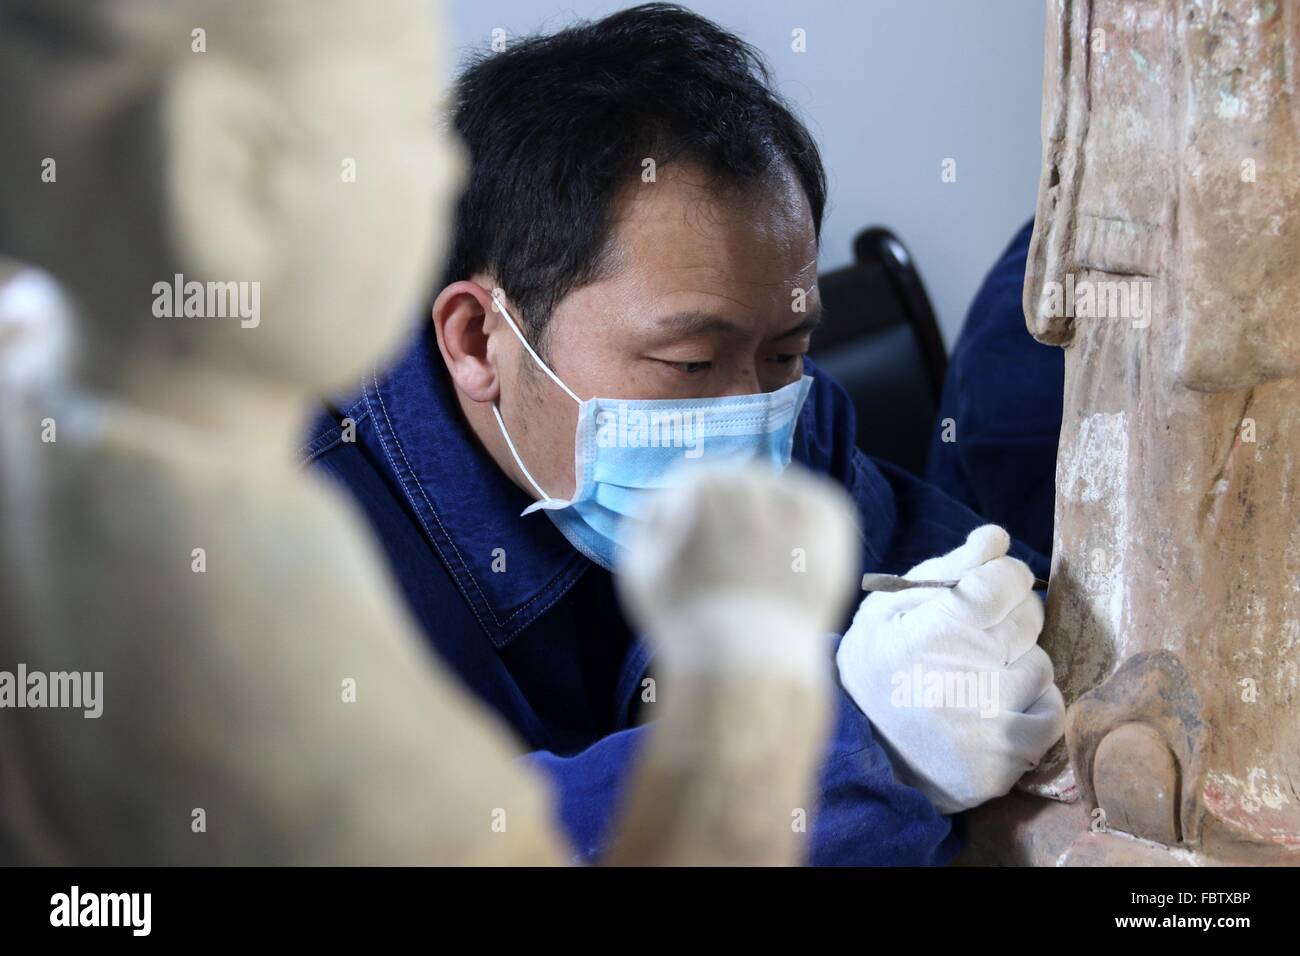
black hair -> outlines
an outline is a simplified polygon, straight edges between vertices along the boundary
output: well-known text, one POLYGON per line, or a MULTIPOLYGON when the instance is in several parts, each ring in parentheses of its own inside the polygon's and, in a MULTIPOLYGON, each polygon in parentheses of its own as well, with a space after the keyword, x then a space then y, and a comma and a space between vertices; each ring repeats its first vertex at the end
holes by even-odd
POLYGON ((640 179, 643 158, 654 157, 657 169, 682 160, 706 171, 716 187, 744 190, 788 166, 806 193, 818 239, 826 200, 826 177, 817 146, 802 123, 771 86, 770 73, 759 51, 718 25, 676 4, 648 3, 554 33, 513 41, 504 51, 477 53, 460 73, 454 94, 452 123, 468 148, 471 164, 469 184, 458 205, 450 256, 443 286, 483 271, 492 274, 513 304, 529 338, 536 343, 557 303, 574 289, 600 278, 610 269, 610 216, 619 188, 640 179))

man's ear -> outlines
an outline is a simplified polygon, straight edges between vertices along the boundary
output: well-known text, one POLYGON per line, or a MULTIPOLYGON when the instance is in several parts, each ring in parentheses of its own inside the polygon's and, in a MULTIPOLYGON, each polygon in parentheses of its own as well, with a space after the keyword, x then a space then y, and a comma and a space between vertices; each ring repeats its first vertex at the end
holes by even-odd
POLYGON ((160 98, 165 184, 163 213, 169 240, 180 262, 223 281, 257 279, 277 271, 276 248, 290 237, 279 235, 287 198, 276 191, 285 187, 286 133, 277 126, 277 113, 270 92, 239 67, 203 56, 168 77, 160 98))
POLYGON ((461 391, 471 400, 484 403, 496 400, 499 394, 499 383, 496 367, 499 356, 497 349, 491 346, 492 333, 504 327, 499 314, 494 308, 488 291, 474 281, 462 280, 445 287, 434 303, 432 314, 440 350, 453 380, 461 391))

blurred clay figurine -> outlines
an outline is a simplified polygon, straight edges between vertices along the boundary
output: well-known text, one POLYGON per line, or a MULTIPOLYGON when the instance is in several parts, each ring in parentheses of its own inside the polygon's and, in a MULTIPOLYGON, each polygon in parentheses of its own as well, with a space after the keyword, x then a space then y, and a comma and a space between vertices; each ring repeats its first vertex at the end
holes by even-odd
MULTIPOLYGON (((436 50, 424 0, 168 3, 134 0, 19 0, 0 6, 0 142, 0 252, 49 271, 73 302, 71 346, 0 382, 0 671, 27 676, 0 712, 0 818, 14 862, 98 864, 279 863, 562 863, 568 858, 544 786, 520 760, 511 734, 446 673, 415 633, 365 527, 335 491, 297 468, 293 441, 312 395, 352 380, 396 344, 438 258, 464 163, 455 142, 435 133, 436 50)), ((643 530, 625 590, 662 654, 674 688, 614 840, 616 863, 786 863, 799 857, 789 820, 805 800, 826 717, 829 659, 819 637, 848 601, 855 547, 849 507, 813 479, 744 471, 701 475, 643 530), (807 547, 818 574, 790 574, 792 546, 807 547)))

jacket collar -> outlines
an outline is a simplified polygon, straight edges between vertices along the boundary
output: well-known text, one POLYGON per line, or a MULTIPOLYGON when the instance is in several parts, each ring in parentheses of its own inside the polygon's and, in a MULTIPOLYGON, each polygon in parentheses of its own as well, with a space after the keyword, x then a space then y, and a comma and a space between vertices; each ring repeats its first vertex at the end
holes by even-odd
MULTIPOLYGON (((373 422, 380 457, 393 472, 398 486, 429 540, 494 646, 502 649, 561 598, 582 574, 607 574, 578 552, 541 512, 519 515, 532 501, 492 460, 464 421, 432 329, 426 324, 408 349, 384 377, 373 371, 364 383, 362 401, 373 422)), ((897 518, 892 489, 880 471, 854 448, 854 411, 846 393, 808 362, 805 371, 816 379, 800 416, 792 457, 811 469, 832 475, 850 488, 862 518, 867 565, 878 566, 890 543, 897 518)))
POLYGON ((413 345, 383 377, 373 371, 364 384, 364 399, 378 439, 378 452, 391 469, 410 508, 494 646, 503 648, 561 597, 583 573, 606 573, 577 552, 543 514, 519 515, 533 501, 500 470, 465 423, 432 330, 426 323, 413 345))

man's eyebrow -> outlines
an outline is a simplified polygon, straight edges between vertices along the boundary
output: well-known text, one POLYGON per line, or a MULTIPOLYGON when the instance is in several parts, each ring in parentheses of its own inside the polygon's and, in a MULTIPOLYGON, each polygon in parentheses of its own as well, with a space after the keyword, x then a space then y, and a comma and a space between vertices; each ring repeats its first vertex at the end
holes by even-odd
MULTIPOLYGON (((714 313, 695 310, 689 310, 658 318, 656 324, 659 330, 676 336, 685 337, 710 334, 739 335, 743 330, 735 323, 714 313)), ((773 339, 778 340, 809 332, 819 324, 823 317, 823 309, 819 306, 795 326, 776 335, 773 339)))
POLYGON ((820 305, 811 312, 801 322, 775 337, 775 341, 799 335, 812 332, 824 317, 824 310, 820 305))
POLYGON ((703 311, 691 310, 672 314, 658 319, 656 323, 658 330, 675 336, 686 337, 718 333, 728 335, 737 335, 742 331, 738 325, 716 314, 703 311))

